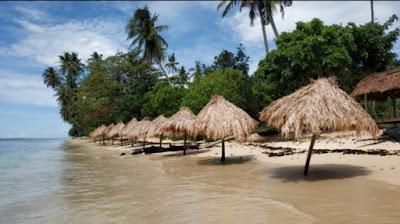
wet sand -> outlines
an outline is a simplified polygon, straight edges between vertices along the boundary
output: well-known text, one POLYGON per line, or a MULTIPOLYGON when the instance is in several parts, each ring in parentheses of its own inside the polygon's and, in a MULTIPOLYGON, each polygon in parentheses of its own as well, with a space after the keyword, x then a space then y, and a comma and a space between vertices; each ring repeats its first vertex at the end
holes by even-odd
MULTIPOLYGON (((69 143, 74 147, 73 152, 66 157, 74 164, 63 172, 64 189, 60 195, 68 209, 61 220, 65 222, 74 222, 121 223, 334 223, 397 223, 400 218, 400 209, 397 204, 400 199, 400 186, 377 180, 380 174, 367 165, 352 164, 360 155, 334 155, 343 157, 340 162, 329 158, 333 155, 316 155, 312 158, 310 174, 306 179, 302 174, 303 170, 304 154, 295 154, 302 159, 263 156, 263 159, 249 148, 242 147, 241 154, 235 155, 235 150, 228 151, 235 143, 228 143, 227 148, 227 161, 222 166, 219 160, 219 148, 191 151, 184 158, 181 152, 172 152, 148 155, 133 155, 119 156, 121 151, 130 152, 130 147, 108 146, 104 147, 87 141, 75 140, 69 143)), ((376 162, 383 158, 399 158, 394 156, 387 157, 371 156, 367 160, 376 162)), ((60 220, 56 215, 53 221, 60 220)))

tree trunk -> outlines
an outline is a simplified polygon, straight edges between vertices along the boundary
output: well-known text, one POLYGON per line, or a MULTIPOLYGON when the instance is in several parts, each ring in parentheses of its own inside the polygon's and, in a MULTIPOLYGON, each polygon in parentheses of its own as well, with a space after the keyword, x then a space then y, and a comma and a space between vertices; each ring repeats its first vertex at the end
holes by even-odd
POLYGON ((367 113, 368 111, 368 105, 367 98, 367 94, 364 94, 364 108, 367 113))
POLYGON ((220 158, 221 162, 223 162, 225 161, 225 140, 223 136, 222 141, 222 145, 221 160, 220 158))
POLYGON ((373 0, 370 0, 371 15, 371 23, 374 23, 374 5, 373 0))
POLYGON ((265 49, 266 55, 268 54, 269 50, 268 45, 267 34, 265 28, 265 26, 263 22, 263 18, 260 16, 262 31, 264 42, 265 49))
POLYGON ((162 62, 158 63, 158 64, 164 75, 166 79, 166 81, 170 82, 169 81, 168 76, 166 72, 161 63, 162 62))
POLYGON ((309 165, 312 153, 312 152, 316 138, 317 138, 317 135, 314 134, 313 133, 312 138, 309 148, 307 157, 304 171, 304 175, 307 176, 308 174, 309 165))
POLYGON ((272 13, 272 11, 270 7, 267 6, 270 4, 275 4, 270 2, 268 4, 266 0, 266 2, 267 4, 264 3, 265 13, 266 11, 266 16, 268 17, 268 21, 269 21, 273 30, 275 37, 276 38, 280 37, 279 36, 279 34, 275 24, 274 19, 272 13))
POLYGON ((184 138, 184 151, 183 155, 186 155, 186 144, 187 134, 185 129, 184 138))
POLYGON ((160 137, 160 148, 162 148, 162 142, 163 134, 161 134, 160 137))
POLYGON ((393 111, 393 118, 396 118, 396 113, 397 115, 396 108, 396 98, 395 97, 391 97, 392 101, 392 105, 393 109, 392 107, 393 111))

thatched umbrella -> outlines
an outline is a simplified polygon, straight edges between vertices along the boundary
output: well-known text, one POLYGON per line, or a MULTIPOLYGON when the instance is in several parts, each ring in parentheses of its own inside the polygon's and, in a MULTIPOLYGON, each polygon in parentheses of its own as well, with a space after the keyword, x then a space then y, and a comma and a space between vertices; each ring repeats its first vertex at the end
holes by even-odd
POLYGON ((240 141, 244 141, 250 132, 256 127, 258 122, 252 118, 243 110, 232 103, 226 100, 221 96, 214 96, 202 110, 198 114, 194 124, 194 131, 196 135, 200 134, 204 134, 208 137, 216 139, 222 139, 222 151, 221 162, 225 161, 225 137, 233 136, 240 141))
MULTIPOLYGON (((93 139, 94 141, 102 135, 102 133, 106 128, 106 127, 104 124, 100 126, 95 129, 90 133, 89 137, 93 139)), ((100 140, 101 142, 101 139, 100 140)))
MULTIPOLYGON (((136 123, 138 122, 136 118, 132 118, 131 121, 129 121, 121 131, 121 137, 130 139, 130 134, 131 130, 135 127, 136 123)), ((130 140, 132 140, 132 147, 134 143, 133 139, 130 140)))
POLYGON ((291 94, 275 101, 263 109, 260 113, 260 120, 265 122, 270 126, 280 129, 283 136, 287 137, 291 135, 298 138, 305 132, 312 133, 312 138, 308 153, 304 173, 307 176, 310 159, 315 141, 322 131, 342 131, 355 130, 359 136, 362 132, 366 132, 376 137, 379 130, 376 123, 369 114, 365 112, 361 106, 356 101, 337 86, 335 78, 323 78, 316 80, 312 80, 310 84, 303 87, 291 94))
POLYGON ((120 122, 112 128, 107 134, 107 137, 112 139, 112 145, 114 141, 114 138, 118 137, 120 138, 120 142, 122 146, 122 132, 121 134, 123 127, 124 129, 125 125, 123 122, 120 122))
POLYGON ((186 145, 187 135, 188 133, 192 133, 193 129, 193 124, 196 117, 188 107, 181 107, 180 110, 169 118, 167 120, 162 126, 161 129, 163 132, 167 132, 170 135, 183 135, 184 137, 184 153, 182 154, 186 155, 186 145))
MULTIPOLYGON (((105 139, 111 139, 109 136, 109 134, 115 126, 115 124, 110 124, 110 126, 109 124, 103 134, 105 139)), ((104 141, 103 139, 103 143, 104 145, 104 141)), ((112 143, 113 145, 113 141, 112 139, 112 143)))
POLYGON ((147 133, 147 137, 159 137, 160 139, 160 147, 162 147, 162 144, 163 132, 161 129, 162 125, 167 121, 167 119, 164 115, 160 115, 152 121, 150 126, 148 128, 147 133))
POLYGON ((145 118, 140 121, 137 122, 135 126, 131 129, 129 134, 128 136, 133 139, 137 139, 142 138, 143 140, 143 150, 145 147, 146 143, 146 139, 147 131, 151 124, 151 121, 147 118, 145 118))

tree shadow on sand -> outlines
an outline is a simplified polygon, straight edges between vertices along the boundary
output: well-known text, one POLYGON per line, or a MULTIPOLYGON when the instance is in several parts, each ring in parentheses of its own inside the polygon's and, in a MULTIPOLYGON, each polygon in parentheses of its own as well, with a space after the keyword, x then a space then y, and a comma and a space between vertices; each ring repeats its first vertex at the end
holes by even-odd
MULTIPOLYGON (((188 150, 186 151, 186 155, 194 155, 204 153, 209 151, 208 149, 205 149, 201 150, 188 150)), ((184 156, 183 153, 183 151, 177 151, 177 152, 170 154, 163 155, 163 157, 180 157, 184 156)))
POLYGON ((269 173, 271 178, 280 179, 284 182, 312 181, 319 181, 335 179, 342 179, 368 175, 371 171, 363 167, 349 165, 335 164, 312 164, 310 168, 308 176, 303 176, 304 166, 290 166, 280 167, 272 169, 269 173))
POLYGON ((197 162, 199 166, 200 165, 209 165, 213 166, 230 165, 243 164, 251 161, 254 160, 254 157, 250 155, 248 156, 228 156, 224 162, 221 162, 219 157, 214 157, 210 158, 202 159, 197 162))

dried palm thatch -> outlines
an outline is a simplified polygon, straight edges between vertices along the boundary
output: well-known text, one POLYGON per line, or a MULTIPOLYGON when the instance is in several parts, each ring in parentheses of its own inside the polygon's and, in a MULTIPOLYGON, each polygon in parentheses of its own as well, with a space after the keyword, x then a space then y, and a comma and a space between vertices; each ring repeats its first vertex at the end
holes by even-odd
POLYGON ((130 131, 128 135, 129 138, 132 139, 138 139, 142 138, 143 140, 143 148, 144 150, 145 146, 147 131, 148 129, 151 124, 151 121, 147 118, 145 118, 140 121, 138 121, 130 131))
POLYGON ((224 141, 225 137, 233 136, 240 141, 244 141, 248 135, 257 125, 257 121, 252 118, 242 109, 238 107, 221 96, 213 96, 206 106, 200 111, 196 118, 194 125, 194 131, 195 135, 204 134, 209 137, 217 139, 222 139, 222 153, 221 162, 225 161, 225 148, 224 141))
POLYGON ((159 137, 160 139, 160 147, 162 147, 162 144, 163 132, 161 129, 162 125, 167 121, 167 119, 164 115, 160 115, 152 121, 150 126, 148 128, 147 133, 147 137, 159 137))
POLYGON ((95 140, 100 137, 101 137, 103 132, 105 131, 106 127, 104 124, 98 127, 94 130, 91 132, 89 136, 94 140, 95 140))
POLYGON ((275 101, 263 109, 260 113, 260 120, 265 122, 270 126, 280 129, 283 136, 286 137, 293 135, 298 138, 305 132, 312 133, 313 135, 308 154, 304 174, 307 175, 309 162, 314 144, 316 139, 322 131, 339 131, 356 130, 358 135, 362 132, 370 133, 375 138, 378 134, 378 129, 377 125, 370 115, 366 112, 363 109, 356 101, 337 86, 335 78, 322 78, 317 80, 312 80, 311 84, 303 87, 291 94, 275 101))
POLYGON ((396 95, 400 95, 400 69, 395 71, 378 73, 367 76, 361 80, 351 94, 352 97, 357 97, 365 95, 369 95, 371 99, 382 100, 386 99, 389 94, 396 95))
POLYGON ((107 134, 107 138, 113 139, 112 140, 112 145, 114 141, 114 138, 120 137, 120 141, 122 146, 122 136, 121 134, 122 130, 125 126, 126 125, 122 122, 119 122, 117 125, 113 126, 113 128, 109 130, 109 132, 107 134))
POLYGON ((136 118, 132 118, 131 121, 129 121, 121 131, 121 137, 128 137, 131 131, 135 126, 137 122, 138 122, 136 118))
POLYGON ((189 133, 193 133, 193 125, 196 118, 196 117, 188 107, 181 107, 180 110, 169 118, 167 120, 161 127, 161 129, 164 133, 168 133, 168 135, 183 135, 184 137, 184 156, 186 153, 186 142, 187 134, 189 133))
POLYGON ((105 139, 113 139, 109 137, 109 134, 115 126, 115 124, 110 124, 110 126, 109 124, 103 134, 105 139))

